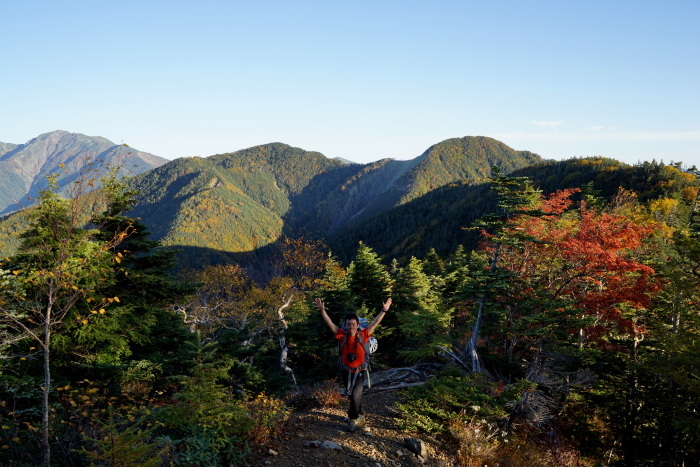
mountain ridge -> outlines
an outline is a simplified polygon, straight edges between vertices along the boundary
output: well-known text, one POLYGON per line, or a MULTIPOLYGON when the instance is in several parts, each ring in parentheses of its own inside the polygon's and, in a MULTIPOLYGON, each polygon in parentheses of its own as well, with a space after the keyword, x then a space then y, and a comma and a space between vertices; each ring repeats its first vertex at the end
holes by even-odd
POLYGON ((167 159, 130 148, 125 145, 118 145, 102 137, 93 137, 61 130, 57 130, 36 136, 24 144, 0 143, 0 211, 0 215, 20 209, 32 204, 30 198, 36 198, 39 192, 47 186, 46 174, 61 173, 70 175, 61 179, 61 188, 64 193, 80 171, 91 170, 103 170, 108 166, 119 166, 121 174, 130 175, 138 174, 167 163, 167 159))
MULTIPOLYGON (((192 252, 197 256, 184 262, 189 265, 219 263, 248 258, 251 263, 259 263, 282 237, 320 239, 341 237, 346 232, 354 232, 368 221, 414 201, 439 188, 454 183, 477 185, 484 182, 490 175, 492 165, 500 166, 506 173, 542 160, 539 156, 525 151, 517 151, 492 138, 476 136, 447 139, 431 146, 420 155, 410 160, 383 159, 367 164, 348 164, 343 161, 282 143, 270 143, 212 156, 179 158, 127 179, 129 186, 140 193, 138 201, 129 214, 142 220, 156 240, 166 247, 192 252)), ((58 132, 46 135, 31 144, 41 143, 46 151, 65 157, 81 137, 58 132)), ((91 140, 91 144, 104 144, 105 140, 91 140)), ((17 147, 13 155, 18 154, 23 148, 17 147)))
MULTIPOLYGON (((140 218, 155 239, 165 247, 179 250, 179 268, 197 268, 210 264, 235 263, 264 272, 282 239, 304 237, 311 240, 323 240, 341 262, 350 261, 359 240, 373 247, 380 255, 406 262, 411 255, 422 257, 433 247, 441 254, 449 254, 458 245, 471 246, 475 240, 475 232, 463 230, 485 213, 497 211, 496 199, 488 184, 492 166, 498 166, 506 174, 528 177, 546 193, 568 187, 589 187, 590 193, 610 198, 619 186, 639 192, 641 197, 673 197, 669 187, 681 187, 692 196, 692 174, 683 174, 679 167, 650 163, 637 167, 606 158, 577 158, 567 161, 546 161, 529 151, 517 151, 496 140, 486 137, 464 137, 449 139, 431 146, 419 156, 407 161, 384 159, 366 164, 350 164, 282 143, 272 143, 207 157, 179 158, 127 179, 126 184, 140 193, 138 201, 128 215, 140 218)), ((17 233, 22 231, 22 211, 0 223, 0 254, 12 255, 17 233)))
POLYGON ((491 164, 503 166, 506 171, 519 168, 541 160, 538 155, 516 151, 493 139, 482 137, 465 137, 450 139, 432 146, 418 157, 407 161, 384 159, 367 164, 347 164, 314 151, 308 151, 281 143, 272 143, 202 158, 180 158, 130 180, 132 187, 141 193, 140 200, 130 214, 143 220, 150 228, 154 237, 168 247, 185 248, 210 248, 216 251, 216 262, 226 261, 225 255, 252 252, 276 243, 283 236, 296 238, 302 236, 319 239, 334 236, 367 220, 411 201, 441 186, 456 182, 465 182, 463 177, 468 174, 467 183, 482 183, 491 173, 491 164))

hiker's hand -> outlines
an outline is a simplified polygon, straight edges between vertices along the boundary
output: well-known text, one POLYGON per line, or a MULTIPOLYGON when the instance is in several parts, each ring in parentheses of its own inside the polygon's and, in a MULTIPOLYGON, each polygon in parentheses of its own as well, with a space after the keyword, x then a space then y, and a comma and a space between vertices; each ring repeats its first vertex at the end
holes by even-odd
POLYGON ((392 297, 388 298, 386 302, 383 303, 383 306, 382 311, 384 311, 386 313, 389 309, 392 303, 392 297))
POLYGON ((323 300, 320 298, 316 298, 315 301, 316 306, 322 311, 325 311, 325 306, 323 300))

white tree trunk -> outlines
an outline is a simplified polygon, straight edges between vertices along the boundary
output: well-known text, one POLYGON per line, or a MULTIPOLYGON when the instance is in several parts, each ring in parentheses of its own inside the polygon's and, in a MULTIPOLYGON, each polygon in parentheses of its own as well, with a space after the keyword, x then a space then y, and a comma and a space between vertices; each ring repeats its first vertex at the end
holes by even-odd
POLYGON ((49 396, 51 385, 50 360, 50 335, 51 331, 50 324, 50 312, 46 319, 44 340, 43 345, 44 349, 44 382, 42 390, 42 457, 45 465, 50 465, 51 455, 51 451, 49 433, 49 396))
MULTIPOLYGON (((481 328, 483 324, 485 303, 487 299, 487 292, 484 292, 480 298, 474 329, 465 352, 466 356, 471 363, 471 368, 473 372, 481 372, 482 370, 481 362, 477 350, 477 348, 480 336, 481 328)), ((489 274, 493 274, 496 270, 500 249, 500 244, 496 243, 489 270, 489 274)))
POLYGON ((294 297, 292 293, 287 299, 283 298, 283 304, 277 309, 277 313, 282 325, 279 330, 279 340, 281 352, 279 361, 281 369, 286 373, 289 378, 293 388, 297 387, 296 379, 292 368, 288 366, 287 360, 288 358, 288 347, 286 343, 286 330, 289 329, 285 319, 284 310, 291 304, 294 297))

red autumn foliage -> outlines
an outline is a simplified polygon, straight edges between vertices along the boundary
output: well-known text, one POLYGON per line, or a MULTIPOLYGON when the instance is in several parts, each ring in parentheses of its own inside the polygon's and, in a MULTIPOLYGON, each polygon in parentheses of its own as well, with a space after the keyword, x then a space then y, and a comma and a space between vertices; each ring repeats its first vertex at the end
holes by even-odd
MULTIPOLYGON (((586 341, 605 348, 616 348, 607 338, 612 334, 636 338, 647 331, 637 320, 638 312, 650 306, 651 294, 659 288, 653 269, 635 258, 644 245, 644 241, 653 231, 653 225, 643 225, 626 215, 595 211, 582 202, 577 212, 565 212, 572 204, 571 196, 578 190, 561 190, 542 200, 541 208, 547 215, 540 217, 523 216, 514 218, 509 227, 512 233, 524 234, 534 238, 521 249, 509 248, 503 254, 503 265, 519 274, 524 281, 549 291, 552 298, 568 298, 581 313, 593 319, 592 324, 582 331, 586 341)), ((521 290, 521 294, 529 291, 521 290)))

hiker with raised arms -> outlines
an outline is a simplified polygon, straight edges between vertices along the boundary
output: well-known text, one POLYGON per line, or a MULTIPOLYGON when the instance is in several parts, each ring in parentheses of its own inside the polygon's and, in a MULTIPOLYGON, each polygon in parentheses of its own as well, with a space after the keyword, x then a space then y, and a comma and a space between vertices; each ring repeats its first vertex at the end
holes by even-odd
POLYGON ((348 412, 348 431, 354 432, 358 424, 363 424, 365 420, 362 408, 362 394, 368 370, 369 356, 370 352, 369 347, 370 338, 378 324, 382 321, 392 302, 391 297, 384 302, 381 311, 370 325, 360 330, 360 320, 357 314, 350 313, 345 316, 344 323, 344 329, 335 325, 326 312, 324 303, 322 299, 316 298, 315 302, 321 313, 323 319, 339 342, 340 366, 346 371, 348 384, 347 391, 350 401, 348 412))

